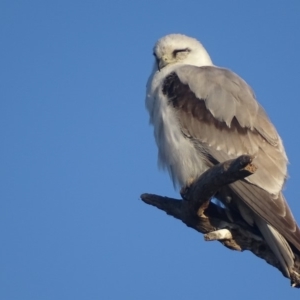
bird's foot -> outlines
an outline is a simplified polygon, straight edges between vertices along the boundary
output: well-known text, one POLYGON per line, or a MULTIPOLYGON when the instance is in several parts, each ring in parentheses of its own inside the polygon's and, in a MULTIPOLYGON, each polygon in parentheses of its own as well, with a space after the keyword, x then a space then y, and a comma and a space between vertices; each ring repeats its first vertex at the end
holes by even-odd
POLYGON ((184 200, 188 201, 189 199, 189 195, 191 187, 191 186, 193 183, 195 179, 196 178, 190 178, 186 183, 186 185, 181 188, 180 192, 181 196, 183 199, 184 200))
POLYGON ((221 229, 211 232, 208 233, 204 235, 205 240, 207 241, 224 240, 232 239, 232 235, 230 231, 227 229, 221 229))

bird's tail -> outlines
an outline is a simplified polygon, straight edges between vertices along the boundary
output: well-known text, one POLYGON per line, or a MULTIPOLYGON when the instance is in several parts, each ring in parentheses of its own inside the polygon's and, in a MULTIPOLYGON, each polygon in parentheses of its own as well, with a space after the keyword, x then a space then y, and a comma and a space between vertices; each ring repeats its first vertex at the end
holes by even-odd
POLYGON ((290 278, 290 271, 294 263, 294 254, 285 238, 273 227, 265 222, 262 218, 256 216, 254 220, 261 233, 275 255, 279 261, 283 271, 286 276, 290 278))

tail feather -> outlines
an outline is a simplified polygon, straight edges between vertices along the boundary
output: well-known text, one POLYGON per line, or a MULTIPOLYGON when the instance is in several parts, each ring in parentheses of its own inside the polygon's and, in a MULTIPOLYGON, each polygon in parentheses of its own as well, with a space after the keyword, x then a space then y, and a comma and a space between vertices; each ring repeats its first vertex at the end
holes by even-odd
POLYGON ((258 216, 255 217, 255 222, 261 233, 275 255, 279 261, 283 271, 287 277, 290 277, 290 270, 294 264, 294 254, 285 238, 273 227, 265 222, 265 221, 258 216))
MULTIPOLYGON (((256 225, 261 234, 278 260, 280 264, 283 273, 290 278, 290 271, 294 265, 294 254, 287 240, 287 239, 291 242, 300 250, 299 241, 294 237, 299 235, 299 228, 294 232, 287 229, 285 231, 287 237, 281 233, 279 233, 280 227, 277 229, 266 221, 258 214, 246 205, 243 200, 247 197, 251 197, 255 198, 256 194, 254 196, 247 190, 242 188, 248 184, 239 181, 229 186, 222 188, 216 196, 221 202, 231 210, 238 211, 243 219, 251 226, 256 225), (289 239, 291 236, 293 239, 289 239)), ((266 192, 262 191, 261 199, 257 199, 258 203, 264 196, 266 197, 271 196, 266 192)), ((254 191, 259 188, 251 186, 254 191)), ((276 218, 274 222, 276 225, 276 218)), ((279 195, 283 198, 282 194, 279 195)))

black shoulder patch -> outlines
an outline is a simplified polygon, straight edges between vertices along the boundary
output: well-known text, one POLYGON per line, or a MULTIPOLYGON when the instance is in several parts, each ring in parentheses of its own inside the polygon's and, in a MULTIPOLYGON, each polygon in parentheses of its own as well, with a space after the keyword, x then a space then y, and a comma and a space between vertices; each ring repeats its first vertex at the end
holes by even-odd
POLYGON ((178 89, 178 84, 181 83, 176 73, 174 72, 172 73, 171 73, 165 78, 162 89, 163 94, 167 96, 168 98, 172 98, 175 94, 176 86, 176 84, 178 89))
MULTIPOLYGON (((188 84, 183 84, 180 80, 177 74, 173 72, 166 77, 163 84, 162 91, 164 95, 168 98, 168 104, 173 106, 177 111, 179 120, 182 125, 188 123, 187 119, 191 123, 196 123, 190 119, 194 118, 198 122, 209 124, 219 130, 228 130, 226 131, 235 130, 242 134, 247 134, 247 128, 242 128, 239 124, 236 118, 233 118, 230 129, 224 121, 217 120, 207 108, 205 103, 205 99, 199 99, 190 88, 188 84)), ((188 128, 185 129, 188 131, 188 128)))
POLYGON ((193 114, 197 114, 195 110, 198 111, 201 106, 201 110, 205 108, 205 104, 203 99, 198 99, 192 91, 187 84, 183 84, 180 80, 177 74, 174 72, 168 75, 165 79, 162 89, 163 94, 168 97, 168 101, 175 109, 181 109, 185 111, 193 114))

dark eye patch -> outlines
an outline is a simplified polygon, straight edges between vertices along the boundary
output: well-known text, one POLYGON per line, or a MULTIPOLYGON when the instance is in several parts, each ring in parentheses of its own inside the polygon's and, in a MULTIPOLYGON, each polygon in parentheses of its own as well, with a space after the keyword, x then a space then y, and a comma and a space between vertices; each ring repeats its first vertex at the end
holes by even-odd
POLYGON ((178 53, 184 52, 188 52, 192 51, 188 48, 183 48, 185 49, 175 49, 173 52, 173 57, 176 57, 178 53))

